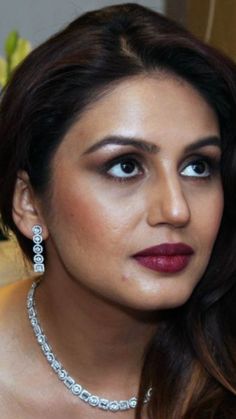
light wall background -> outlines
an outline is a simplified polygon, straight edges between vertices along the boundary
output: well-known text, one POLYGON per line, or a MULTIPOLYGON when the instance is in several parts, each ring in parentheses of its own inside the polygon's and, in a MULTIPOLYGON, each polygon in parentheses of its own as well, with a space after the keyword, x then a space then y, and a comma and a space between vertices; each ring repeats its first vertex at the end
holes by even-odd
POLYGON ((0 54, 3 54, 3 46, 4 40, 10 30, 17 29, 20 33, 21 37, 28 38, 34 47, 42 42, 55 32, 62 28, 79 15, 89 10, 97 9, 101 7, 119 3, 126 3, 126 2, 143 4, 165 14, 166 6, 166 0, 123 1, 117 0, 31 0, 0 0, 0 54))

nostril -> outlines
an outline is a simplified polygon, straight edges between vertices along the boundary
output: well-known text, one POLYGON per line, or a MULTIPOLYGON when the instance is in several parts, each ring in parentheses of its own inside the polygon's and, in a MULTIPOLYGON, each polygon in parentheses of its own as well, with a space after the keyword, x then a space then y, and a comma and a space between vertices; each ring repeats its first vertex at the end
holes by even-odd
POLYGON ((165 201, 163 201, 162 210, 162 215, 163 217, 166 221, 167 222, 176 226, 180 226, 184 225, 189 222, 190 216, 190 209, 187 201, 182 193, 174 193, 176 194, 169 199, 165 201))
POLYGON ((189 222, 191 214, 189 204, 187 199, 179 186, 173 186, 170 188, 165 187, 161 192, 159 189, 159 194, 151 200, 151 204, 149 208, 149 212, 148 221, 150 225, 163 224, 167 224, 172 225, 176 227, 180 227, 184 226, 189 222))

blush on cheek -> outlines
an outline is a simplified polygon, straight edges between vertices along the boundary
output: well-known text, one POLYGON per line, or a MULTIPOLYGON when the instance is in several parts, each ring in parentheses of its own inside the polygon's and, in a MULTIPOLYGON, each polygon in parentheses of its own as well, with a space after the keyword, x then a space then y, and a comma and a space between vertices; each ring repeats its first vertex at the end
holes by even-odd
POLYGON ((71 194, 72 198, 71 200, 69 196, 65 198, 61 208, 61 214, 63 211, 63 218, 69 226, 73 228, 76 233, 77 230, 80 234, 84 234, 88 235, 88 237, 92 235, 96 240, 100 237, 101 239, 109 227, 108 216, 106 211, 98 205, 98 203, 93 200, 89 199, 82 194, 80 195, 75 195, 71 194))

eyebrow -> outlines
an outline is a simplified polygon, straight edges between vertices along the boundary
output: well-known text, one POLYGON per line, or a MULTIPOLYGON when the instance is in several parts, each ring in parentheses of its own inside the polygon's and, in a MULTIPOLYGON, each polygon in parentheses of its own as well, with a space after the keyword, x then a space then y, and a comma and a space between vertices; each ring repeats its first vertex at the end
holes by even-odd
POLYGON ((189 152, 194 151, 199 148, 209 146, 215 146, 221 149, 221 142, 220 137, 216 136, 210 136, 197 140, 197 141, 190 144, 185 147, 185 152, 189 152))
POLYGON ((152 154, 156 154, 160 149, 156 144, 145 141, 143 139, 137 138, 128 137, 120 136, 108 136, 97 142, 86 150, 83 154, 88 154, 96 151, 102 147, 112 144, 116 145, 133 146, 138 149, 142 149, 141 150, 152 154))
MULTIPOLYGON (((107 136, 94 144, 86 150, 83 154, 84 155, 90 154, 107 145, 114 145, 131 146, 151 154, 155 154, 160 151, 160 147, 153 143, 145 141, 139 138, 126 137, 122 136, 107 136)), ((216 146, 221 148, 221 144, 219 136, 209 136, 204 138, 199 139, 192 143, 187 145, 184 150, 186 152, 190 152, 202 147, 211 146, 216 146)))

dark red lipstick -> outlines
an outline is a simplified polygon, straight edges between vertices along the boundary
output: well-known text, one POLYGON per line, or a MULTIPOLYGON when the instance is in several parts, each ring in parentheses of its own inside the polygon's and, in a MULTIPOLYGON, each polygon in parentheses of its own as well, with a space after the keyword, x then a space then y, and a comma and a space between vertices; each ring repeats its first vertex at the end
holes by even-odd
POLYGON ((133 256, 140 264, 150 269, 160 272, 175 273, 180 271, 184 269, 188 264, 190 260, 191 256, 194 252, 190 246, 183 243, 163 243, 163 244, 148 248, 141 251, 134 255, 133 256))

